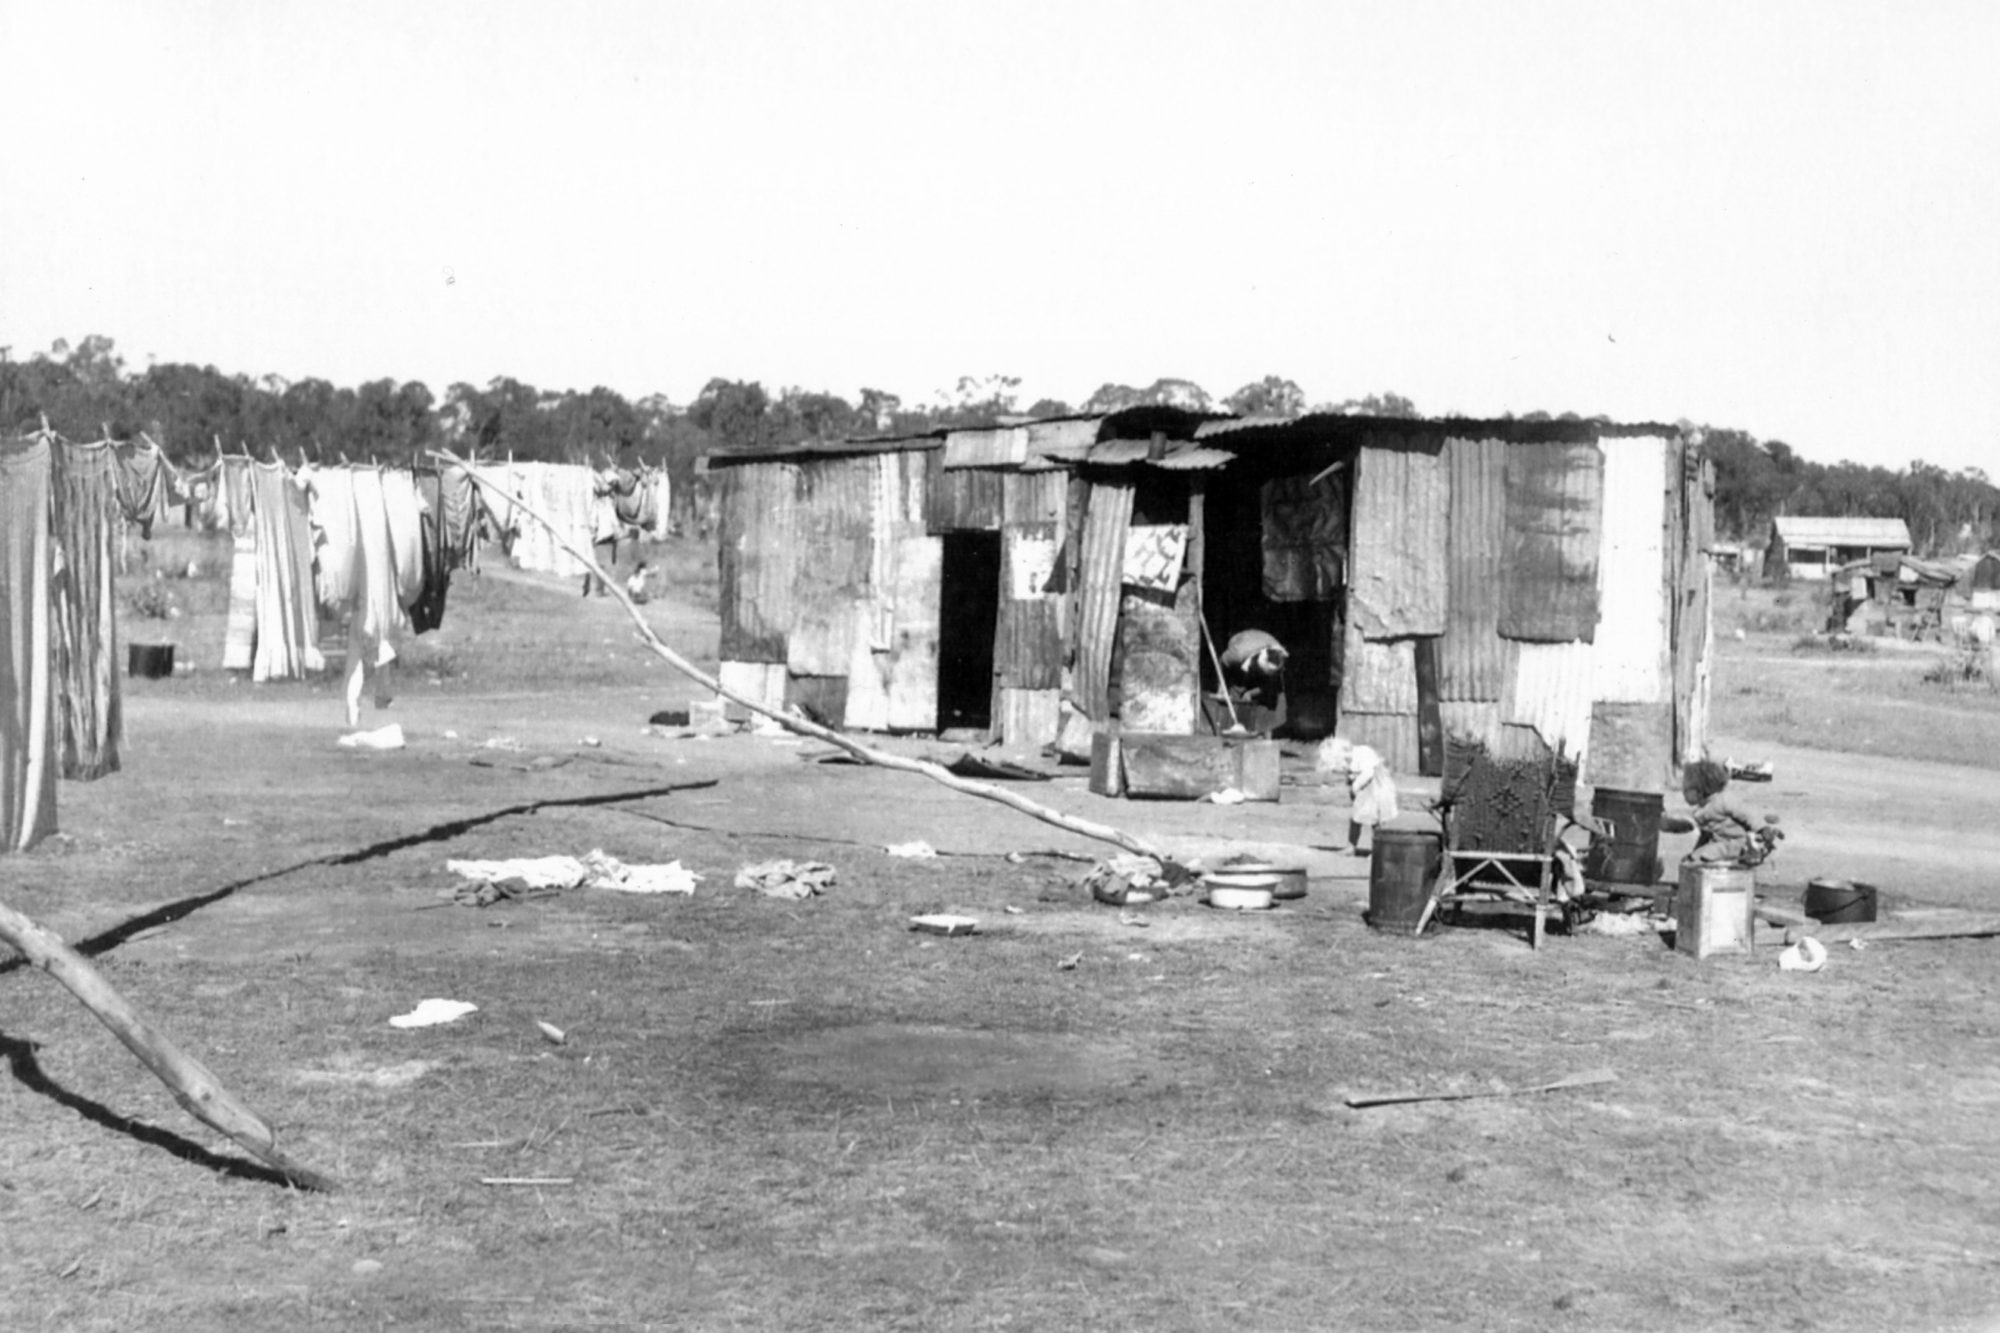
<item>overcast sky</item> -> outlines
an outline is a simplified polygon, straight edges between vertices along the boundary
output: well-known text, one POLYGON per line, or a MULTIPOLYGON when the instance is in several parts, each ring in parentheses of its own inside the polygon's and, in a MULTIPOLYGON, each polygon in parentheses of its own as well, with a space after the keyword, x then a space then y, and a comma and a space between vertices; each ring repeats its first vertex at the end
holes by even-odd
POLYGON ((856 395, 866 385, 927 403, 963 376, 1020 375, 1023 397, 1081 401, 1101 383, 1187 377, 1219 397, 1269 373, 1296 379, 1313 402, 1394 390, 1432 415, 1548 411, 1736 426, 1822 461, 2000 467, 2000 6, 1984 0, 1679 3, 1184 3, 750 3, 0 1, 10 112, 0 136, 0 339, 16 357, 94 332, 112 336, 134 370, 155 358, 293 378, 527 382, 689 400, 712 375, 856 395))

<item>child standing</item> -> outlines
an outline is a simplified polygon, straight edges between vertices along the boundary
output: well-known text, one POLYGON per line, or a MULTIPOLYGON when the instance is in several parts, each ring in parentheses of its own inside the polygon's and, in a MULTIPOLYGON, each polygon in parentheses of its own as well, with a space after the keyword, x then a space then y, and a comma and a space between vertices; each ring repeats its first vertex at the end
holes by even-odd
POLYGON ((1351 800, 1347 833, 1348 850, 1355 856, 1366 856, 1372 853, 1373 832, 1369 834, 1371 848, 1361 847, 1362 833, 1396 818, 1399 813, 1397 788, 1389 770, 1377 752, 1367 745, 1355 746, 1342 738, 1323 743, 1316 757, 1316 767, 1323 775, 1343 774, 1347 781, 1351 800))

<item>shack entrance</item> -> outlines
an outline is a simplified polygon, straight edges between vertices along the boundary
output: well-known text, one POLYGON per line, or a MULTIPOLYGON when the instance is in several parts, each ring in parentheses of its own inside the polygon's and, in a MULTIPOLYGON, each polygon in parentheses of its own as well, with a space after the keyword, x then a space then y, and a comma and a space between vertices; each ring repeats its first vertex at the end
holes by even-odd
POLYGON ((937 684, 938 728, 990 729, 992 725, 996 631, 1001 579, 1001 534, 997 531, 954 531, 943 534, 937 684))

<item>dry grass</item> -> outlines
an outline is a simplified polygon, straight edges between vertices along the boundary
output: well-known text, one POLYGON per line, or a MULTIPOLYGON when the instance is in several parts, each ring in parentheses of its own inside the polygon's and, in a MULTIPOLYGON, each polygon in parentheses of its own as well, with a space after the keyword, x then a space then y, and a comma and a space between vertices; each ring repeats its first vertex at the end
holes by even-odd
MULTIPOLYGON (((215 686, 195 679, 137 687, 127 773, 63 797, 70 843, 15 861, 10 900, 83 939, 152 905, 263 878, 102 955, 113 982, 284 1130, 291 1150, 344 1182, 336 1196, 297 1195, 243 1170, 59 988, 21 969, 0 976, 0 1224, 9 1240, 0 1301, 19 1328, 822 1329, 1852 1329, 1969 1327, 1996 1304, 2000 1022, 1993 946, 1977 940, 1878 948, 1805 980, 1746 959, 1696 963, 1647 940, 1560 939, 1538 956, 1513 935, 1468 929, 1418 941, 1365 930, 1353 881, 1323 882, 1287 913, 1240 919, 1174 899, 1134 928, 1082 899, 1062 861, 889 858, 861 812, 890 793, 901 837, 924 831, 954 798, 853 769, 854 842, 788 836, 828 800, 803 765, 750 767, 741 743, 681 743, 532 774, 478 767, 440 741, 373 758, 330 750, 336 708, 304 686, 215 686), (710 877, 691 899, 580 893, 480 910, 439 906, 446 858, 591 848, 638 860, 678 858, 710 877), (1616 1068, 1615 1085, 1551 1095, 1348 1110, 1341 1093, 1362 1088, 1494 1089, 1595 1066, 1616 1068), (791 905, 727 887, 731 868, 775 856, 832 860, 842 880, 826 898, 791 905), (534 800, 587 800, 702 775, 721 784, 699 793, 547 807, 391 850, 413 831, 534 800), (384 1020, 431 995, 474 998, 481 1012, 449 1028, 398 1032, 384 1020), (974 906, 988 932, 948 941, 904 930, 909 913, 974 906)), ((436 706, 407 712, 413 730, 540 723, 553 736, 628 716, 659 670, 567 590, 492 575, 455 591, 436 706)), ((1745 700, 1738 673, 1763 661, 1736 646, 1719 663, 1717 698, 1745 700)))

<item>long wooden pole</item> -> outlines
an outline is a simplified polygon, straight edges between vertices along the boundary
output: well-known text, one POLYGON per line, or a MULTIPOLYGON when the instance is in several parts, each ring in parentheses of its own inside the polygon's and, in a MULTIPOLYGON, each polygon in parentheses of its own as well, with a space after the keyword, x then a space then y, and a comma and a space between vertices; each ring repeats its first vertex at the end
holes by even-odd
POLYGON ((65 986, 165 1083, 184 1110, 239 1144, 299 1186, 321 1191, 333 1191, 333 1180, 292 1160, 277 1147, 275 1131, 262 1119, 231 1095, 211 1072, 151 1026, 81 954, 19 912, 0 903, 0 938, 65 986))
POLYGON ((731 691, 663 643, 624 590, 549 519, 519 496, 507 492, 448 450, 434 450, 433 458, 465 469, 477 485, 500 496, 547 529, 557 544, 584 564, 619 601, 634 624, 642 643, 671 667, 718 696, 777 722, 787 730, 832 744, 864 763, 922 775, 960 793, 992 800, 1051 825, 1167 863, 1171 859, 1147 841, 1110 826, 1063 813, 992 784, 959 778, 938 764, 888 753, 863 745, 844 734, 797 717, 787 716, 731 691))

